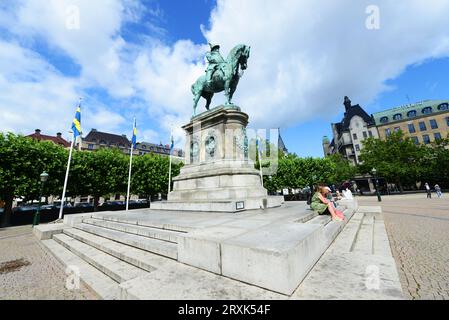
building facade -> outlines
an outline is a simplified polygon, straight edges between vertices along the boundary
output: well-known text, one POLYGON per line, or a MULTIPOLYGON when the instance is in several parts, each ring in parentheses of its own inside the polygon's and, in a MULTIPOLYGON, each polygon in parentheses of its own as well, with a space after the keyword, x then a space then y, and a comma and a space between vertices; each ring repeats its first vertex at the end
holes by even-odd
POLYGON ((70 148, 71 143, 67 141, 63 138, 61 133, 57 133, 56 136, 52 136, 41 134, 41 130, 36 128, 35 133, 26 136, 39 141, 50 141, 65 148, 70 148))
POLYGON ((360 163, 359 157, 363 148, 363 141, 370 137, 378 138, 379 134, 375 122, 373 118, 367 114, 359 104, 353 106, 351 100, 345 96, 344 101, 345 111, 343 119, 338 123, 333 123, 331 124, 333 136, 331 142, 326 135, 323 139, 323 151, 325 156, 339 153, 352 164, 356 165, 360 163))
MULTIPOLYGON (((131 149, 131 142, 126 135, 118 135, 99 131, 93 128, 86 137, 82 139, 82 143, 81 150, 94 151, 104 148, 117 148, 125 154, 129 154, 131 149)), ((133 151, 133 155, 156 154, 166 156, 170 156, 170 146, 168 145, 157 144, 145 142, 138 142, 136 146, 136 150, 133 151)), ((177 158, 180 160, 184 160, 184 151, 180 149, 174 149, 173 153, 173 157, 177 158)))
POLYGON ((92 151, 96 151, 102 148, 117 148, 126 154, 130 154, 131 143, 128 139, 126 135, 118 135, 99 131, 95 129, 92 129, 87 136, 82 139, 81 148, 83 150, 92 151))
POLYGON ((449 100, 428 100, 394 108, 381 112, 372 114, 378 129, 380 138, 385 139, 393 132, 401 130, 405 135, 409 137, 417 144, 429 144, 433 141, 448 137, 449 131, 449 100))
MULTIPOLYGON (((169 156, 170 154, 170 145, 163 145, 161 142, 159 145, 151 143, 145 142, 137 143, 137 145, 138 155, 153 154, 157 154, 165 156, 169 156)), ((172 156, 179 159, 184 159, 184 154, 183 150, 174 148, 172 156)))

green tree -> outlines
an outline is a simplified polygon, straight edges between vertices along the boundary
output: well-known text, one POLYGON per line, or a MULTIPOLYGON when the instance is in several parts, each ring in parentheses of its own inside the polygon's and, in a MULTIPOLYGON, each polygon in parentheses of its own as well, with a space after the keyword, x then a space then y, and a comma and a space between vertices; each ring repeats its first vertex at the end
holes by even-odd
POLYGON ((436 183, 442 186, 449 187, 449 138, 446 138, 433 142, 430 147, 428 146, 423 146, 423 153, 422 168, 421 181, 427 180, 430 183, 436 183))
POLYGON ((96 152, 74 152, 73 157, 73 162, 71 168, 67 194, 72 196, 79 195, 90 195, 94 197, 94 210, 97 211, 100 197, 112 194, 126 194, 128 175, 129 156, 124 155, 119 149, 101 149, 96 152))
POLYGON ((295 189, 299 188, 303 188, 308 185, 312 185, 320 182, 329 183, 333 183, 336 171, 335 164, 328 158, 302 158, 291 154, 279 159, 277 173, 270 178, 264 179, 264 185, 267 190, 272 191, 280 190, 284 188, 291 188, 295 189))
POLYGON ((30 200, 37 199, 39 195, 40 183, 40 175, 44 170, 49 174, 49 178, 45 186, 44 195, 58 194, 62 191, 62 187, 64 176, 64 163, 67 158, 67 151, 51 142, 37 141, 30 138, 10 133, 5 135, 0 132, 0 199, 5 202, 5 207, 4 212, 1 216, 1 226, 4 227, 10 225, 12 213, 12 207, 14 198, 19 197, 23 197, 25 201, 30 200))
POLYGON ((333 182, 336 183, 340 183, 344 181, 352 179, 356 175, 357 171, 357 167, 351 165, 349 161, 343 158, 344 157, 340 154, 334 154, 327 157, 330 161, 334 163, 335 167, 335 175, 333 178, 333 182))
MULTIPOLYGON (((146 155, 133 158, 133 166, 131 184, 131 192, 146 195, 149 199, 153 194, 162 193, 164 194, 168 192, 169 168, 169 157, 152 154, 146 154, 146 155)), ((172 164, 172 177, 179 175, 182 163, 173 159, 172 164)))
POLYGON ((423 162, 424 156, 426 151, 425 146, 417 146, 409 137, 405 137, 403 133, 400 131, 393 133, 385 140, 370 138, 365 140, 360 159, 363 163, 360 167, 361 173, 370 173, 373 168, 376 168, 378 176, 382 176, 389 181, 396 183, 402 193, 404 184, 414 184, 422 176, 424 171, 423 162))

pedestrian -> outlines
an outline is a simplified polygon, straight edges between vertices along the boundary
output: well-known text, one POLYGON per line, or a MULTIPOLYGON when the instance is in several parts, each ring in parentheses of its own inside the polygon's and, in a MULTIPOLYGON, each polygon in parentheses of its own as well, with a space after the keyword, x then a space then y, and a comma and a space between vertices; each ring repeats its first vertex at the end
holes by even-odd
POLYGON ((431 190, 429 185, 426 181, 425 186, 426 191, 427 195, 427 198, 430 199, 431 197, 431 190))
POLYGON ((311 205, 311 209, 317 212, 321 215, 326 215, 330 214, 332 216, 332 220, 337 221, 341 221, 345 220, 344 214, 340 211, 335 208, 332 202, 325 198, 328 191, 325 185, 318 185, 315 190, 316 191, 312 198, 311 205))
POLYGON ((434 187, 436 193, 438 198, 441 198, 442 195, 441 188, 437 183, 434 187))

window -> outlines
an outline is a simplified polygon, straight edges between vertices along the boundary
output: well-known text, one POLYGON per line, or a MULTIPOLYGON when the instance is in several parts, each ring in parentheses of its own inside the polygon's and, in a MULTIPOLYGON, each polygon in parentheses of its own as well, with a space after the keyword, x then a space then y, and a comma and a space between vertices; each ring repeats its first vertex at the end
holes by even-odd
POLYGON ((396 120, 402 120, 402 114, 398 113, 397 115, 396 113, 393 117, 393 121, 394 120, 398 121, 396 120))
POLYGON ((395 134, 396 133, 400 131, 400 127, 395 127, 394 130, 395 134))
POLYGON ((357 140, 357 134, 354 133, 353 135, 353 139, 356 140, 357 140))
POLYGON ((390 128, 386 128, 388 129, 385 129, 385 133, 386 137, 390 136, 391 132, 390 128))
POLYGON ((412 110, 407 113, 407 117, 411 118, 416 117, 417 113, 416 110, 412 110))
POLYGON ((442 139, 441 134, 437 132, 438 133, 434 133, 434 135, 435 141, 440 140, 442 139))
POLYGON ((414 124, 408 124, 408 127, 409 133, 414 133, 416 132, 414 124))
POLYGON ((419 140, 418 137, 414 136, 410 138, 412 139, 411 140, 417 145, 419 144, 419 140))
POLYGON ((360 151, 360 147, 357 143, 355 146, 356 151, 360 151))
POLYGON ((422 114, 431 114, 432 112, 432 107, 427 107, 422 109, 422 114))
POLYGON ((420 131, 425 131, 427 130, 425 122, 419 122, 419 125, 420 131))
POLYGON ((429 135, 423 135, 423 141, 425 144, 429 144, 430 143, 430 139, 429 135))
POLYGON ((94 149, 94 145, 92 144, 88 144, 88 150, 93 150, 94 149))
POLYGON ((387 123, 388 121, 388 117, 382 117, 381 119, 380 117, 380 122, 383 123, 387 123))
POLYGON ((438 127, 438 125, 435 119, 432 119, 428 122, 430 122, 430 125, 432 129, 437 129, 438 127))
POLYGON ((449 110, 449 103, 443 103, 438 106, 438 110, 441 111, 449 110))
POLYGON ((368 137, 367 132, 364 131, 363 133, 363 137, 366 139, 368 137))
POLYGON ((367 132, 369 133, 369 137, 373 137, 373 135, 371 131, 367 132))

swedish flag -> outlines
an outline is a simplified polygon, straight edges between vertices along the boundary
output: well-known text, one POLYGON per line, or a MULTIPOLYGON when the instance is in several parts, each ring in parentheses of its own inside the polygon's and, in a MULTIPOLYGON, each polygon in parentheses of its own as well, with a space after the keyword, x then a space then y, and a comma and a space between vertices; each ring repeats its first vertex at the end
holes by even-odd
POLYGON ((134 151, 137 147, 136 145, 137 143, 137 132, 136 119, 134 119, 133 135, 132 138, 132 144, 134 151))
POLYGON ((173 135, 171 135, 171 140, 170 151, 170 155, 174 154, 173 153, 174 147, 174 142, 173 135))
POLYGON ((81 127, 81 105, 80 103, 76 111, 76 112, 72 125, 72 130, 74 134, 74 139, 75 139, 82 134, 81 127))

